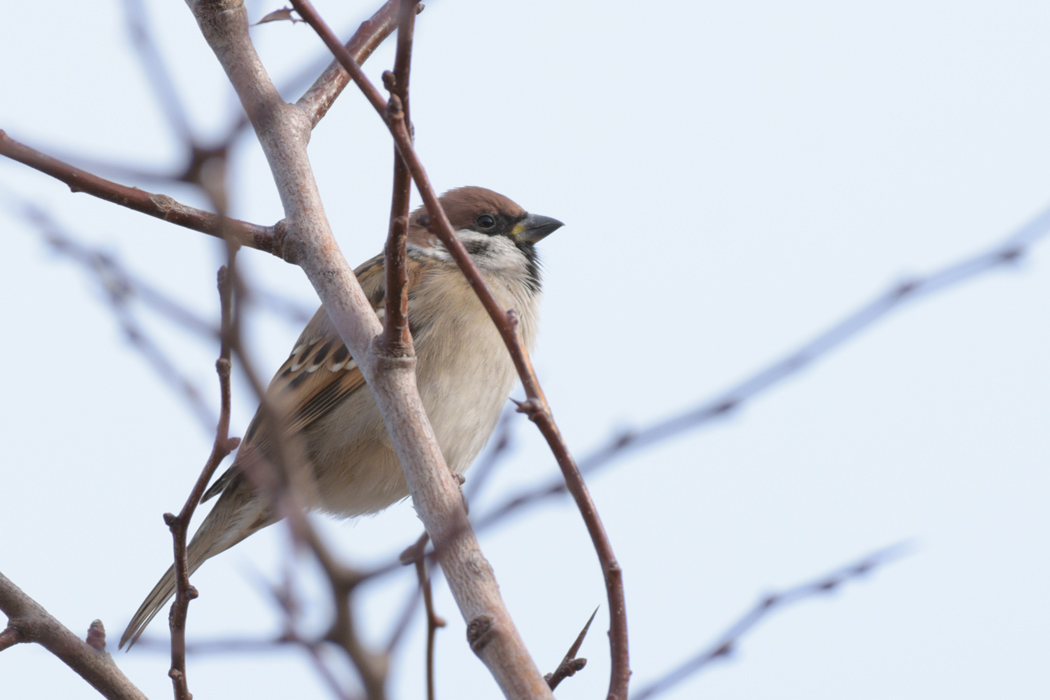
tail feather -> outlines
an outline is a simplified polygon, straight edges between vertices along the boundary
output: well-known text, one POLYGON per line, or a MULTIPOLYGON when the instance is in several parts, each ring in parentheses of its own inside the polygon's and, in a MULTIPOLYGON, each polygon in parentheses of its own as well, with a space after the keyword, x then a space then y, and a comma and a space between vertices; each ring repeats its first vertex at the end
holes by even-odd
MULTIPOLYGON (((149 624, 169 600, 174 596, 176 587, 174 565, 169 567, 139 607, 121 638, 119 646, 121 649, 126 643, 129 650, 139 638, 149 624)), ((193 574, 207 559, 223 550, 211 552, 207 551, 214 542, 205 540, 202 536, 207 534, 203 525, 201 530, 196 534, 188 548, 188 556, 189 574, 193 574)), ((207 540, 216 539, 212 537, 207 540)))
MULTIPOLYGON (((272 510, 247 489, 226 490, 194 536, 187 550, 189 574, 193 574, 208 559, 226 550, 260 529, 276 522, 272 510)), ((174 567, 171 566, 154 587, 136 612, 120 640, 119 648, 131 648, 161 609, 174 595, 176 589, 174 567)))

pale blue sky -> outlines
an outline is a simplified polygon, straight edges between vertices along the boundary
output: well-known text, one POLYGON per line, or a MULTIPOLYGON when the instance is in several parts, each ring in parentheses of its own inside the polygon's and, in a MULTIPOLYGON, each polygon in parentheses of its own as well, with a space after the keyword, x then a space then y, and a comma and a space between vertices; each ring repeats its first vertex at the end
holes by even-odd
MULTIPOLYGON (((481 3, 434 0, 419 18, 412 98, 418 147, 436 187, 485 185, 567 225, 542 244, 547 293, 536 365, 563 431, 579 457, 625 426, 642 426, 687 409, 771 362, 894 283, 987 248, 1050 204, 1049 6, 1043 2, 481 3)), ((1045 697, 1050 578, 1050 247, 1047 241, 1020 264, 907 308, 724 422, 619 462, 590 483, 625 573, 635 682, 639 687, 707 643, 765 592, 794 585, 891 543, 910 540, 913 554, 834 596, 787 609, 749 636, 737 658, 708 671, 663 697, 839 699, 1045 697)), ((100 616, 114 639, 171 557, 161 513, 179 508, 210 447, 211 437, 123 338, 92 277, 50 252, 6 204, 9 191, 44 207, 82 241, 101 247, 202 314, 215 314, 214 274, 222 253, 213 240, 89 198, 11 162, 0 161, 0 220, 7 252, 0 280, 8 384, 0 408, 3 445, 0 569, 75 631, 100 616)), ((178 149, 125 36, 120 2, 26 4, 0 30, 0 129, 46 151, 164 171, 176 169, 178 149)), ((561 699, 602 697, 608 681, 605 592, 586 531, 569 503, 558 500, 484 534, 482 543, 537 665, 551 671, 594 607, 603 606, 582 651, 591 664, 556 691, 561 699)), ((388 212, 391 146, 370 106, 349 90, 314 134, 310 149, 330 219, 353 265, 381 250, 388 212)), ((272 634, 280 625, 257 581, 277 579, 287 536, 275 526, 205 566, 195 580, 203 595, 191 608, 191 639, 272 634)), ((198 134, 215 135, 232 117, 235 99, 183 3, 148 2, 152 25, 198 134)), ((327 697, 297 652, 191 659, 190 686, 197 697, 327 697)), ((0 695, 89 699, 96 694, 41 648, 13 648, 0 654, 0 695)), ((439 584, 439 696, 494 697, 495 685, 463 642, 464 626, 447 591, 439 584)), ((408 503, 372 519, 324 527, 349 562, 377 562, 411 541, 420 528, 408 503)), ((279 202, 257 145, 244 138, 234 151, 235 215, 267 225, 280 218, 279 202)), ((271 24, 253 30, 264 61, 278 80, 321 55, 322 46, 306 25, 271 24)), ((520 420, 515 453, 475 509, 556 473, 539 434, 520 420)), ((165 323, 147 327, 210 400, 215 350, 165 323)), ((249 250, 240 257, 254 281, 310 307, 316 303, 304 275, 275 259, 249 250)), ((300 329, 256 313, 249 331, 264 374, 278 368, 300 329)), ((119 663, 151 698, 170 696, 166 655, 137 649, 119 663)), ((406 573, 393 591, 367 590, 360 611, 378 640, 413 583, 406 573)), ((421 624, 394 668, 393 697, 422 697, 421 624)), ((350 28, 376 9, 372 4, 318 2, 335 27, 350 28)), ((256 406, 242 384, 235 393, 235 432, 242 432, 256 406)), ((373 78, 393 62, 389 45, 367 64, 373 78)), ((305 597, 324 601, 309 566, 303 567, 305 597)), ((167 193, 196 204, 193 192, 172 186, 167 193)), ((280 6, 251 2, 253 18, 280 6)))

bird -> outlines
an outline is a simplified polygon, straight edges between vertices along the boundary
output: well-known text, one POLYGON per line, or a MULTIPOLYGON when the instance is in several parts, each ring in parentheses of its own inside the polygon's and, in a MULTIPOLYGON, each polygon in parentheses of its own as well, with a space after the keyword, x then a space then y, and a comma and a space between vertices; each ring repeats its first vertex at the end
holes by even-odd
MULTIPOLYGON (((518 375, 494 323, 444 245, 430 229, 431 218, 422 206, 409 215, 407 255, 409 325, 415 348, 418 391, 447 465, 457 476, 464 473, 490 438, 518 375)), ((382 418, 357 364, 335 330, 322 306, 309 322, 267 388, 267 398, 286 408, 287 424, 280 427, 282 436, 298 438, 308 458, 305 497, 309 508, 344 518, 376 513, 409 496, 407 484, 382 418)), ((508 198, 483 187, 470 186, 449 190, 439 200, 457 236, 505 309, 516 310, 519 334, 531 352, 536 338, 542 274, 535 244, 564 225, 560 220, 530 213, 508 198)), ((268 497, 254 486, 244 467, 274 450, 274 439, 264 424, 261 408, 248 426, 232 466, 209 487, 201 501, 219 497, 188 545, 188 564, 191 575, 206 561, 281 518, 268 497)), ((131 647, 175 592, 174 566, 169 568, 140 606, 122 636, 119 647, 131 647)), ((359 266, 354 272, 375 312, 383 319, 386 299, 384 255, 379 255, 359 266)))

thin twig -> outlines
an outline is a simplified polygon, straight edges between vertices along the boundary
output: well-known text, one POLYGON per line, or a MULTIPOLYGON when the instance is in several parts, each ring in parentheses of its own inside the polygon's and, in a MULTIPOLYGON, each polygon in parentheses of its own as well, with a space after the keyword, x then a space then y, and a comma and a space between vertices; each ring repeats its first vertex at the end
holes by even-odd
POLYGON ((611 544, 586 485, 556 424, 531 364, 528 354, 517 332, 516 316, 504 310, 453 230, 413 146, 401 110, 389 109, 387 103, 307 0, 291 0, 297 11, 314 29, 341 63, 387 125, 424 201, 432 227, 462 271, 495 323, 511 355, 528 397, 523 408, 543 434, 556 458, 568 488, 576 501, 600 560, 610 606, 610 639, 612 662, 608 698, 626 699, 630 671, 625 599, 621 569, 615 557, 611 544))
MULTIPOLYGON (((388 0, 369 20, 362 23, 351 39, 344 45, 353 58, 357 65, 362 65, 382 42, 398 27, 400 0, 388 0)), ((337 60, 333 60, 322 74, 297 102, 297 106, 303 108, 310 117, 312 126, 316 126, 325 115, 340 93, 350 83, 350 77, 337 60)), ((412 4, 416 6, 416 13, 422 11, 422 5, 417 1, 412 4)))
POLYGON ((67 232, 43 209, 28 201, 18 200, 19 212, 27 222, 38 229, 51 249, 74 260, 96 277, 127 340, 168 384, 184 397, 201 424, 210 430, 215 421, 214 413, 202 398, 196 386, 182 374, 160 345, 150 338, 132 312, 129 302, 134 298, 140 299, 170 319, 194 331, 210 335, 218 335, 214 328, 195 314, 159 291, 143 280, 132 275, 111 255, 79 243, 67 232))
POLYGON ((436 700, 435 663, 436 633, 438 629, 446 626, 446 621, 435 613, 430 577, 428 575, 425 557, 419 556, 414 563, 423 597, 427 619, 426 677, 427 685, 427 700, 436 700))
POLYGON ((717 660, 730 657, 746 635, 775 610, 779 610, 805 600, 832 593, 848 582, 862 579, 871 572, 904 555, 907 549, 902 545, 895 545, 876 552, 855 563, 839 569, 814 580, 783 591, 763 596, 756 605, 737 620, 706 649, 632 695, 630 700, 645 700, 669 689, 717 660))
MULTIPOLYGON (((384 344, 388 353, 394 356, 410 356, 413 351, 408 319, 407 235, 411 187, 411 177, 407 167, 395 148, 393 188, 389 233, 385 251, 386 293, 384 344)), ((394 72, 385 72, 383 77, 391 94, 388 108, 401 114, 390 116, 410 125, 409 112, 409 83, 416 0, 404 0, 401 5, 394 72)))
POLYGON ((282 223, 266 227, 234 219, 224 219, 218 215, 179 203, 169 196, 119 184, 42 153, 13 139, 0 129, 0 154, 22 163, 67 184, 74 193, 81 192, 192 230, 221 238, 225 233, 232 237, 238 244, 280 256, 280 241, 283 230, 282 223))
MULTIPOLYGON (((987 250, 952 263, 925 276, 912 278, 894 285, 792 352, 755 372, 725 391, 684 413, 675 415, 642 429, 621 432, 580 461, 580 472, 589 475, 627 454, 702 427, 733 414, 745 404, 781 382, 793 376, 911 302, 947 290, 988 272, 1016 264, 1037 243, 1050 234, 1050 208, 1047 208, 1001 241, 987 250)), ((513 496, 473 521, 479 531, 501 520, 511 512, 566 491, 566 486, 561 480, 553 479, 545 484, 513 496)))
POLYGON ((267 495, 281 518, 286 519, 295 543, 309 549, 323 569, 330 583, 336 618, 324 638, 342 647, 359 673, 369 700, 384 700, 388 665, 387 655, 372 653, 360 640, 353 618, 350 595, 364 577, 335 558, 305 515, 305 505, 297 490, 296 476, 304 471, 292 465, 305 464, 307 459, 299 441, 287 438, 277 426, 286 424, 279 408, 267 395, 265 386, 254 369, 254 365, 246 354, 239 331, 235 328, 231 338, 232 349, 240 360, 250 385, 260 402, 261 428, 272 434, 272 460, 257 460, 244 471, 256 490, 267 495))
POLYGON ((218 279, 222 331, 220 353, 216 366, 220 388, 220 412, 212 451, 178 517, 167 513, 165 519, 172 533, 174 550, 176 593, 169 620, 171 632, 171 652, 172 664, 169 672, 175 691, 176 700, 191 700, 186 678, 185 624, 190 601, 197 597, 197 591, 190 583, 187 550, 188 527, 197 506, 220 463, 238 446, 239 438, 229 438, 231 404, 231 340, 234 321, 233 302, 233 282, 236 248, 231 248, 228 266, 220 269, 218 279))
POLYGON ((123 0, 128 33, 134 47, 139 55, 139 64, 146 74, 146 82, 153 90, 155 97, 160 104, 162 114, 167 118, 172 129, 182 143, 191 144, 195 141, 184 106, 184 102, 180 99, 173 79, 158 49, 157 44, 150 31, 144 3, 140 0, 123 0))

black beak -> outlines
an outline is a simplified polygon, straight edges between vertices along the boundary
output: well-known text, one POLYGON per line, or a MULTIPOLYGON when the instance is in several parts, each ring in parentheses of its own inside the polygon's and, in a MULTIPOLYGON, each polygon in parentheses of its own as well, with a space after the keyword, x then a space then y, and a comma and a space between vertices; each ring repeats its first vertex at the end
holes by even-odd
POLYGON ((550 217, 539 215, 529 215, 526 219, 520 222, 514 227, 512 234, 515 240, 534 244, 546 237, 565 224, 560 221, 550 217))

